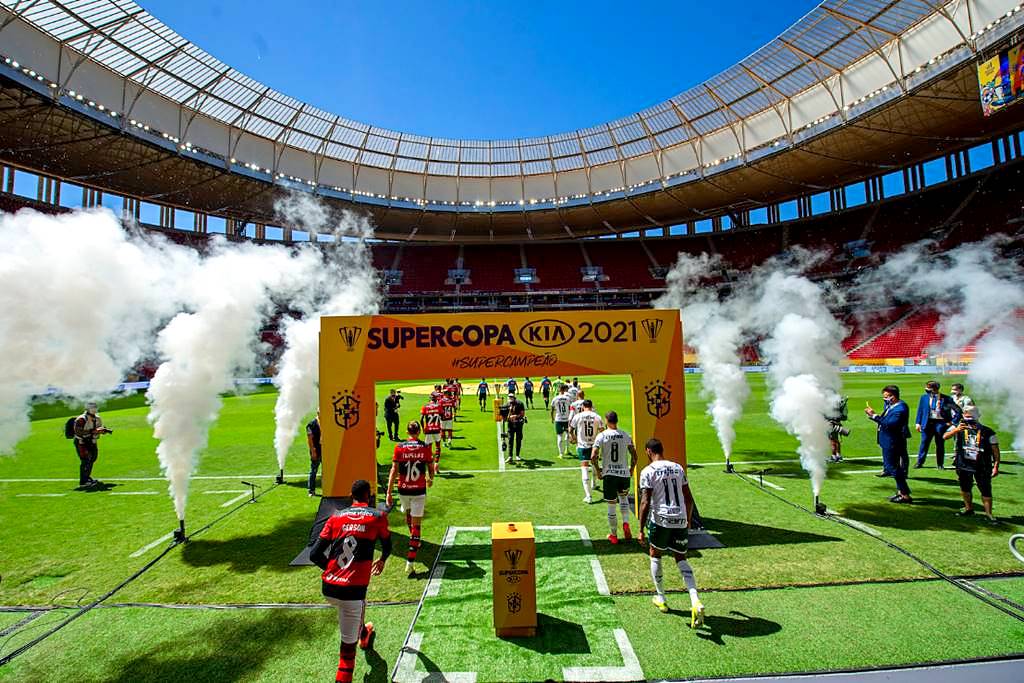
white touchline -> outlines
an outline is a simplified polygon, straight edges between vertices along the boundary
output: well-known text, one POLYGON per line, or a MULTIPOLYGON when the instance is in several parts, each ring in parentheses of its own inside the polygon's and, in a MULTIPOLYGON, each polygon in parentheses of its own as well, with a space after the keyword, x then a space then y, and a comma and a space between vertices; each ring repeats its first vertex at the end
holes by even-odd
POLYGON ((160 492, 152 491, 133 491, 129 492, 110 492, 110 495, 158 495, 160 492))
POLYGON ((145 553, 163 543, 172 539, 174 533, 168 533, 134 552, 129 555, 130 558, 135 558, 145 553))
MULTIPOLYGON (((190 477, 190 480, 215 480, 248 479, 275 479, 277 474, 264 475, 260 474, 254 475, 238 474, 240 475, 198 475, 190 477)), ((41 482, 77 482, 78 478, 7 478, 0 479, 0 483, 41 482)), ((122 482, 135 481, 139 482, 158 481, 167 481, 165 477, 104 477, 107 482, 122 482)), ((286 474, 285 477, 308 478, 308 472, 303 473, 294 473, 286 474)))
POLYGON ((563 667, 563 679, 567 681, 596 682, 631 681, 645 680, 642 668, 624 629, 616 628, 613 632, 624 663, 622 667, 563 667))
POLYGON ((881 537, 880 532, 866 524, 842 516, 837 514, 832 510, 827 508, 827 512, 835 517, 844 521, 854 527, 876 537, 881 537))
POLYGON ((763 478, 753 475, 746 474, 742 476, 744 476, 755 482, 776 490, 786 490, 782 487, 769 481, 763 480, 763 478))
POLYGON ((249 490, 235 489, 231 489, 227 490, 217 490, 203 491, 202 493, 207 495, 224 494, 228 494, 249 493, 249 490))
POLYGON ((247 491, 221 504, 221 507, 227 507, 231 505, 244 499, 250 495, 250 492, 247 491))
POLYGON ((394 680, 398 683, 420 683, 426 681, 442 680, 451 683, 475 683, 477 676, 476 672, 416 672, 416 666, 424 635, 418 631, 411 634, 407 644, 400 652, 396 668, 394 680))
POLYGON ((66 496, 66 493, 21 493, 16 495, 16 497, 59 497, 66 496))

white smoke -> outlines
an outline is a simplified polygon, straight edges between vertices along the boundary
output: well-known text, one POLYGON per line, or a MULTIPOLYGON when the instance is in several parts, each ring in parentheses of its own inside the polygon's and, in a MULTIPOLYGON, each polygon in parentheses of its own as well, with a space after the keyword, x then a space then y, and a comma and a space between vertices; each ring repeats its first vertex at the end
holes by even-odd
POLYGON ((732 451, 736 436, 735 424, 742 417, 744 404, 750 393, 746 375, 741 366, 741 350, 745 337, 737 298, 720 301, 715 288, 702 286, 702 281, 718 268, 720 259, 704 253, 697 257, 681 252, 676 263, 667 276, 667 292, 653 304, 657 307, 673 307, 680 308, 686 342, 697 351, 698 363, 702 370, 701 393, 708 401, 707 412, 711 417, 727 463, 731 460, 732 451))
POLYGON ((131 238, 111 212, 103 209, 52 216, 29 210, 0 216, 0 351, 6 361, 0 377, 0 453, 8 453, 29 431, 29 401, 52 385, 71 398, 95 398, 108 393, 124 379, 126 373, 151 353, 155 330, 177 310, 181 303, 175 295, 175 283, 189 277, 197 262, 195 252, 165 243, 157 238, 131 238))
POLYGON ((372 227, 366 219, 346 211, 337 221, 323 204, 308 196, 294 193, 274 206, 287 223, 299 226, 313 233, 333 233, 335 240, 326 250, 322 270, 310 293, 312 304, 301 318, 288 318, 283 327, 285 346, 274 381, 279 390, 275 411, 275 427, 274 446, 279 468, 283 472, 288 453, 303 417, 316 406, 318 381, 320 317, 324 315, 368 315, 378 312, 381 295, 367 240, 373 236, 372 227))
POLYGON ((1015 445, 1024 444, 1024 386, 1018 373, 1024 366, 1024 321, 1019 317, 1024 301, 1024 270, 1016 260, 1003 255, 1003 248, 1012 240, 1001 234, 978 242, 963 244, 941 253, 934 243, 924 242, 911 245, 886 260, 876 271, 866 274, 860 282, 884 301, 880 303, 907 303, 925 308, 934 308, 940 315, 939 331, 943 338, 932 351, 953 352, 976 341, 976 357, 969 370, 968 381, 996 402, 994 411, 1013 432, 1015 445))
POLYGON ((750 314, 753 327, 766 336, 760 347, 767 362, 771 400, 770 415, 799 440, 798 450, 803 468, 810 474, 814 496, 819 495, 825 476, 830 449, 824 416, 831 413, 840 397, 841 382, 839 368, 844 356, 841 344, 845 331, 829 310, 829 303, 837 294, 796 272, 785 270, 772 270, 770 270, 758 287, 759 295, 750 314))
POLYGON ((290 251, 283 248, 248 244, 234 245, 218 240, 196 274, 181 285, 192 311, 179 313, 160 333, 156 344, 163 360, 152 381, 147 396, 151 404, 149 418, 158 441, 157 454, 166 476, 178 518, 183 521, 190 477, 198 455, 207 445, 209 429, 218 416, 222 403, 221 394, 232 389, 235 375, 249 371, 256 360, 256 341, 261 324, 270 315, 273 298, 298 295, 314 280, 319 269, 318 258, 312 249, 290 251))

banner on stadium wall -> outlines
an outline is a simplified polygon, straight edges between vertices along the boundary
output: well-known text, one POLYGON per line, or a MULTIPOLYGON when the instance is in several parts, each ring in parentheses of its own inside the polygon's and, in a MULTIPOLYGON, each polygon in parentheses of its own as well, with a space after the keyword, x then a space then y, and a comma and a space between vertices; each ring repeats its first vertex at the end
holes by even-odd
POLYGON ((1024 97, 1024 46, 1018 45, 1003 51, 978 65, 978 79, 980 96, 984 115, 989 116, 1024 97))
MULTIPOLYGON (((325 496, 348 496, 354 479, 367 479, 377 492, 375 386, 380 381, 436 379, 452 376, 467 380, 503 375, 515 377, 546 375, 576 376, 610 374, 630 374, 633 435, 643 462, 642 443, 655 436, 665 444, 666 456, 685 465, 685 392, 683 380, 682 330, 678 310, 640 310, 521 313, 479 313, 321 317, 320 368, 320 405, 323 453, 323 488, 325 496)), ((546 419, 532 425, 534 431, 549 432, 546 419)))

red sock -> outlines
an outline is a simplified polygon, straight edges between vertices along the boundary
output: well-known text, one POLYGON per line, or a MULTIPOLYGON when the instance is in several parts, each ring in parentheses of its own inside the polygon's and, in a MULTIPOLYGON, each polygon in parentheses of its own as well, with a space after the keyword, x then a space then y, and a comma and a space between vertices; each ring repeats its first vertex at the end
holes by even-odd
POLYGON ((352 683, 353 678, 356 650, 355 644, 345 644, 343 643, 340 650, 339 661, 336 677, 336 683, 352 683))
POLYGON ((420 540, 421 526, 418 524, 413 524, 410 528, 409 551, 408 549, 407 560, 411 562, 415 561, 418 549, 419 549, 421 544, 420 540))

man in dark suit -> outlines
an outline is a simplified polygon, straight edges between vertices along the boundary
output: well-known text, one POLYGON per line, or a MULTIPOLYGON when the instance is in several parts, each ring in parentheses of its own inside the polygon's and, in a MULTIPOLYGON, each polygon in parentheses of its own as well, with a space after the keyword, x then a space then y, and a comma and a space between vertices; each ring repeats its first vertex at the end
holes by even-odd
POLYGON ((877 442, 882 450, 883 460, 890 462, 897 487, 897 493, 888 500, 894 503, 908 504, 912 502, 911 494, 907 481, 909 462, 907 443, 910 437, 909 424, 909 406, 899 398, 900 394, 898 386, 889 385, 882 389, 882 397, 886 407, 882 414, 877 414, 869 404, 865 409, 865 414, 878 425, 877 442))
POLYGON ((960 410, 951 397, 940 393, 940 384, 934 380, 926 383, 925 392, 919 401, 915 422, 915 430, 921 434, 921 439, 915 468, 923 467, 933 439, 935 442, 937 469, 944 469, 945 446, 943 436, 951 424, 959 422, 960 410))

